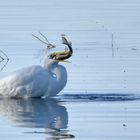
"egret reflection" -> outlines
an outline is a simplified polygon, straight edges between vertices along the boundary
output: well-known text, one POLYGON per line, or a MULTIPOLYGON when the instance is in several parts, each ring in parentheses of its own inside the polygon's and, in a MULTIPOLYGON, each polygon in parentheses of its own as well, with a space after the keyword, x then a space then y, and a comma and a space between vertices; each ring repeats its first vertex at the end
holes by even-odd
POLYGON ((73 135, 68 134, 67 128, 68 122, 68 113, 66 107, 62 106, 61 103, 56 100, 52 99, 44 99, 46 100, 37 99, 19 100, 11 99, 5 98, 7 99, 1 99, 0 102, 0 115, 3 116, 9 120, 15 125, 19 127, 34 128, 44 128, 44 132, 37 131, 29 132, 24 132, 27 133, 42 133, 51 135, 51 139, 54 139, 59 138, 57 139, 72 137, 73 135))

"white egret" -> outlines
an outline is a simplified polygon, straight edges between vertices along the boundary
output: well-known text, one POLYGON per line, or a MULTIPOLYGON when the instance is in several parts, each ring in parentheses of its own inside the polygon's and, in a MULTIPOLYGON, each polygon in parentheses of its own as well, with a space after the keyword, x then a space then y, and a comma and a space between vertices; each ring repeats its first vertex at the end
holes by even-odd
POLYGON ((60 92, 65 86, 67 82, 67 72, 64 66, 58 64, 59 62, 64 61, 70 57, 71 57, 73 52, 72 45, 65 37, 66 36, 62 36, 62 40, 63 44, 67 45, 68 49, 67 51, 63 52, 55 52, 51 54, 46 58, 44 62, 44 66, 36 65, 24 68, 15 72, 12 74, 1 79, 0 80, 0 95, 4 97, 20 98, 37 97, 50 97, 54 96, 60 92))

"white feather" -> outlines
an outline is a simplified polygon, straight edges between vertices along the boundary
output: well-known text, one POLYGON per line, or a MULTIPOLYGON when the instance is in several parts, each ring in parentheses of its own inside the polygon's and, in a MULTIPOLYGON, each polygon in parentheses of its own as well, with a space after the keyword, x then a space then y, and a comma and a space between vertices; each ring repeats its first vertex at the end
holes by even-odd
POLYGON ((65 68, 57 63, 59 62, 54 62, 51 60, 46 62, 45 61, 44 67, 38 65, 34 66, 27 67, 17 71, 8 76, 1 79, 0 80, 0 95, 2 95, 4 97, 19 97, 23 98, 32 97, 43 97, 41 96, 49 97, 54 96, 60 92, 65 86, 67 81, 67 72, 65 68))

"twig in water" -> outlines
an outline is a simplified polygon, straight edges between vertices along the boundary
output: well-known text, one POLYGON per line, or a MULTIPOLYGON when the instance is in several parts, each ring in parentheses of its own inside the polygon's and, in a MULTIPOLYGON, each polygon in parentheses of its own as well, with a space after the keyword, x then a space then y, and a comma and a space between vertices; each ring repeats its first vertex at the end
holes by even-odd
POLYGON ((40 31, 39 34, 46 40, 44 41, 40 39, 40 38, 33 34, 31 35, 40 41, 44 44, 48 45, 47 46, 48 51, 49 50, 56 47, 54 46, 56 45, 51 44, 48 40, 45 35, 43 35, 40 31))
POLYGON ((113 32, 111 38, 111 43, 112 53, 112 57, 114 57, 114 37, 113 32))
POLYGON ((33 34, 31 35, 36 38, 43 43, 48 45, 48 43, 46 43, 46 42, 42 40, 38 37, 33 34))
POLYGON ((40 32, 39 32, 41 36, 45 38, 45 39, 48 43, 49 45, 50 43, 48 40, 45 35, 44 35, 40 32))
MULTIPOLYGON (((4 53, 1 49, 0 51, 6 58, 6 62, 0 70, 2 71, 6 66, 9 61, 9 57, 5 54, 7 53, 4 53)), ((0 62, 4 61, 4 58, 1 56, 0 55, 1 61, 0 62)))
POLYGON ((1 59, 0 62, 1 63, 4 59, 1 55, 0 58, 1 59))

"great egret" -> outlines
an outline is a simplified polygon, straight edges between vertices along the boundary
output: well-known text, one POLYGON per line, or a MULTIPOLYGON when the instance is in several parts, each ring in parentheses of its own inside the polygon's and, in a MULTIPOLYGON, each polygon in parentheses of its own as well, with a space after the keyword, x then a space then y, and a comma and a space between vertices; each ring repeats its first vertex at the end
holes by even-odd
POLYGON ((64 66, 58 64, 59 62, 64 61, 72 56, 73 51, 71 42, 67 40, 65 36, 62 36, 62 43, 68 46, 68 50, 64 52, 56 52, 51 54, 46 58, 44 62, 44 66, 36 65, 21 69, 8 76, 1 79, 0 80, 0 95, 2 95, 4 97, 25 98, 32 97, 50 97, 54 96, 60 92, 65 86, 67 82, 67 72, 64 66))

